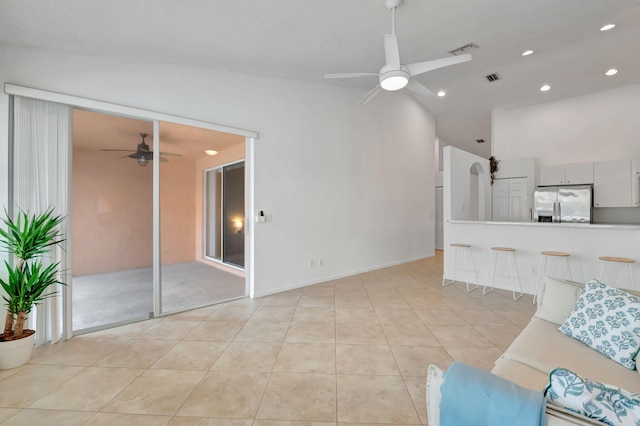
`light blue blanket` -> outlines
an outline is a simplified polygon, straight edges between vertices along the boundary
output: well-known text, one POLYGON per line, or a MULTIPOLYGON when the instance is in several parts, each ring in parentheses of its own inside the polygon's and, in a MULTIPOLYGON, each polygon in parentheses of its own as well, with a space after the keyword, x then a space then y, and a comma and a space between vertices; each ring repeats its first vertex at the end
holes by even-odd
POLYGON ((545 405, 545 399, 542 392, 536 392, 522 387, 508 380, 471 366, 455 361, 444 374, 444 382, 441 387, 440 418, 440 426, 447 426, 546 426, 545 405))

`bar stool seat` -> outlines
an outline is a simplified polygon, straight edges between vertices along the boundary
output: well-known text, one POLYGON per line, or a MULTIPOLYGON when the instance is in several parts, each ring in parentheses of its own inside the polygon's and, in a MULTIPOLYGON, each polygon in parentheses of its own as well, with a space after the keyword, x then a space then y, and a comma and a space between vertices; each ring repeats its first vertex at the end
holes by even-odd
POLYGON ((547 262, 548 258, 563 258, 565 265, 565 277, 567 280, 571 280, 571 273, 569 264, 569 260, 570 254, 565 252, 555 251, 541 251, 540 253, 542 257, 541 265, 539 270, 537 283, 536 284, 536 288, 533 299, 533 304, 537 303, 536 302, 539 290, 540 284, 542 280, 542 276, 546 271, 547 262))
POLYGON ((473 258, 471 254, 471 245, 464 243, 451 243, 450 246, 454 248, 454 256, 453 275, 453 279, 447 281, 443 273, 442 287, 445 287, 455 282, 456 264, 457 257, 458 253, 458 249, 462 249, 463 253, 464 264, 465 270, 465 276, 467 291, 470 292, 478 288, 478 284, 472 286, 469 281, 468 274, 469 270, 468 269, 467 257, 469 258, 469 262, 473 269, 476 279, 476 283, 478 282, 477 273, 473 262, 473 258))
POLYGON ((494 290, 495 282, 495 269, 496 271, 498 253, 507 253, 509 258, 510 272, 513 297, 514 302, 518 300, 523 296, 522 287, 516 261, 515 255, 516 249, 509 247, 491 247, 492 252, 491 257, 490 264, 483 290, 483 296, 494 290), (517 295, 516 288, 514 281, 514 275, 513 270, 515 266, 518 283, 519 295, 517 295), (489 280, 491 277, 491 285, 489 288, 489 280))
POLYGON ((631 265, 636 262, 634 259, 622 257, 600 256, 599 259, 602 263, 601 270, 599 278, 599 281, 601 281, 604 273, 606 263, 615 263, 628 264, 629 270, 631 280, 631 284, 632 288, 635 288, 632 266, 631 265))

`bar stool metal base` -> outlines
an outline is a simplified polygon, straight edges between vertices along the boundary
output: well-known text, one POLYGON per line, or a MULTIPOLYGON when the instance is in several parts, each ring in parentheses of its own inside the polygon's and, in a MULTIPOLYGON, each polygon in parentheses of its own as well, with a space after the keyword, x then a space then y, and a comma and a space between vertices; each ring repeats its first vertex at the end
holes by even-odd
POLYGON ((446 280, 443 273, 442 287, 445 287, 454 283, 455 281, 456 265, 458 250, 458 248, 462 248, 463 254, 465 273, 465 278, 467 291, 470 292, 476 290, 479 286, 478 284, 472 285, 469 281, 468 273, 467 254, 468 256, 475 275, 476 283, 478 282, 477 273, 470 250, 471 245, 462 243, 453 243, 449 245, 455 248, 454 252, 454 256, 453 275, 454 279, 446 280))
POLYGON ((538 277, 535 291, 532 304, 536 304, 538 294, 540 286, 542 279, 542 275, 546 272, 547 261, 549 257, 560 257, 564 258, 565 268, 565 275, 566 279, 571 280, 571 273, 569 263, 569 253, 553 251, 541 251, 542 258, 540 268, 538 272, 538 277))
POLYGON ((515 249, 507 247, 491 247, 492 252, 489 269, 483 290, 483 295, 489 294, 495 287, 495 272, 497 264, 497 252, 507 252, 509 255, 509 260, 511 281, 513 298, 514 302, 520 299, 523 295, 522 287, 515 257, 515 249), (513 271, 515 265, 516 276, 517 276, 519 292, 516 292, 516 289, 514 281, 514 275, 513 271), (491 285, 489 288, 489 280, 491 277, 491 285))
POLYGON ((631 264, 635 263, 634 259, 620 257, 600 256, 599 259, 602 263, 599 279, 601 282, 604 272, 606 263, 624 263, 628 264, 631 281, 631 285, 634 290, 635 288, 634 278, 631 264))

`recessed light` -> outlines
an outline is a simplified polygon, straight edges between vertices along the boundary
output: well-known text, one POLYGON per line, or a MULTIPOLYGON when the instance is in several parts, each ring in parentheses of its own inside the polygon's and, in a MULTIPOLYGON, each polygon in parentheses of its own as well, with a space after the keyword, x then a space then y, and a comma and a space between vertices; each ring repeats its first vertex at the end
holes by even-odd
POLYGON ((532 50, 527 50, 525 51, 520 55, 524 56, 528 56, 535 52, 532 50))
POLYGON ((437 92, 437 96, 439 97, 443 97, 446 96, 446 92, 441 90, 442 91, 437 92))
POLYGON ((605 74, 607 75, 605 76, 612 76, 618 73, 618 70, 614 68, 607 70, 605 74))
POLYGON ((607 31, 614 28, 617 25, 613 24, 607 24, 600 28, 600 31, 607 31))
POLYGON ((204 151, 207 155, 212 156, 217 154, 218 152, 218 151, 210 149, 208 149, 204 151))
POLYGON ((550 90, 551 86, 546 84, 540 87, 540 91, 541 91, 545 92, 550 90))

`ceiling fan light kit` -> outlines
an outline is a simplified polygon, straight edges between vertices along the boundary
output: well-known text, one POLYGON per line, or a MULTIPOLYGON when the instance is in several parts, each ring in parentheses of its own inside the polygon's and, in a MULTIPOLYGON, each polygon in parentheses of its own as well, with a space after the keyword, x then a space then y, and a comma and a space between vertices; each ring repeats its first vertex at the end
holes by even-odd
POLYGON ((429 89, 411 77, 413 77, 433 70, 472 60, 471 54, 465 54, 405 65, 400 62, 399 49, 397 39, 395 32, 395 10, 402 2, 402 0, 385 0, 385 6, 392 11, 392 33, 384 35, 385 64, 377 74, 373 73, 343 73, 325 74, 324 78, 344 78, 365 77, 373 75, 379 75, 379 84, 370 91, 359 103, 365 104, 378 94, 381 89, 388 91, 397 91, 406 88, 420 95, 435 95, 429 89))
POLYGON ((410 77, 408 71, 402 70, 391 70, 385 73, 380 75, 380 86, 385 90, 390 91, 394 91, 399 90, 405 87, 408 83, 410 77))

